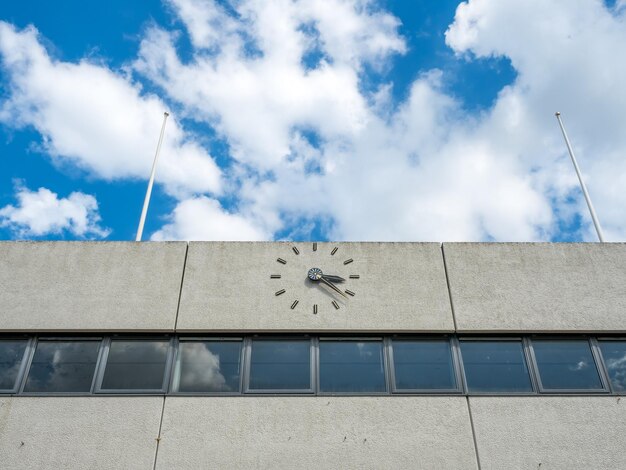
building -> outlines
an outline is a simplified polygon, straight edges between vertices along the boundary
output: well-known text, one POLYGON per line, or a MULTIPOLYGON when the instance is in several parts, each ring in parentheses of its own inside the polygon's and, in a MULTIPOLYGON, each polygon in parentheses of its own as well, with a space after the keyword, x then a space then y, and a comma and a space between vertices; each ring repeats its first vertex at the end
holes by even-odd
POLYGON ((78 468, 173 469, 215 468, 360 469, 626 469, 626 284, 626 244, 348 243, 182 243, 2 242, 0 246, 0 463, 2 469, 78 468))

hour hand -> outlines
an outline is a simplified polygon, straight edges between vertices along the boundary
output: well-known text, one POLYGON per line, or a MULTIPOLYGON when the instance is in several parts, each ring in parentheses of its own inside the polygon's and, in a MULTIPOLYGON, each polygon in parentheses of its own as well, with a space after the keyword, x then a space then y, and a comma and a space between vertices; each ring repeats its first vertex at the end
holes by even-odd
POLYGON ((322 277, 324 279, 331 282, 336 283, 340 283, 345 282, 345 279, 339 276, 323 274, 322 277))

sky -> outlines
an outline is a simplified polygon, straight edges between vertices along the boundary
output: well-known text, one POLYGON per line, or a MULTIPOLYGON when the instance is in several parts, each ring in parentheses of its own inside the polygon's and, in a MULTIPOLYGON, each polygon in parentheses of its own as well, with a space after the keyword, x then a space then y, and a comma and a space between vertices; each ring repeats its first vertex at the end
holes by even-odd
POLYGON ((560 111, 608 242, 626 239, 626 0, 470 0, 465 2, 406 0, 161 0, 90 2, 74 0, 23 0, 0 5, 0 239, 67 240, 134 240, 164 114, 169 113, 143 240, 560 241, 597 241, 597 237, 554 113, 560 111))

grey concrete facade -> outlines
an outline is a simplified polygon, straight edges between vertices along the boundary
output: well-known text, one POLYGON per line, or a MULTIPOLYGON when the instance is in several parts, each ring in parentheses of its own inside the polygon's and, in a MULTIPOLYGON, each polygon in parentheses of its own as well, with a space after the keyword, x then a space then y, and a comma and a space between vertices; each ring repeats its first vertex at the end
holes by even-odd
POLYGON ((200 398, 167 397, 157 463, 157 469, 187 468, 338 469, 442 469, 473 469, 477 467, 465 397, 336 397, 217 397, 213 399, 200 398))
POLYGON ((363 331, 426 331, 449 332, 454 330, 440 245, 433 243, 318 243, 314 252, 311 243, 192 243, 189 248, 177 326, 178 331, 363 331), (305 278, 311 267, 320 267, 325 273, 343 276, 348 281, 341 287, 357 294, 345 299, 324 285, 312 283, 305 278), (270 279, 271 274, 279 274, 281 279, 270 279), (318 314, 313 313, 313 305, 318 305, 318 314), (337 310, 332 304, 333 299, 340 306, 337 310), (360 279, 350 279, 349 275, 358 275, 360 279), (286 293, 279 295, 274 294, 284 289, 286 293), (277 262, 278 258, 283 259, 287 264, 277 262), (299 304, 290 309, 296 299, 299 304))
MULTIPOLYGON (((312 243, 62 243, 1 242, 0 247, 0 332, 91 332, 270 333, 507 333, 626 333, 626 244, 510 244, 414 243, 318 243, 314 252, 312 243), (305 280, 306 271, 313 266, 348 278, 345 287, 357 295, 346 300, 305 280)), ((65 468, 193 469, 198 468, 302 468, 549 469, 626 469, 626 417, 622 400, 614 396, 535 396, 529 397, 397 396, 280 396, 192 397, 172 396, 0 397, 0 469, 65 468)))
POLYGON ((626 404, 618 397, 469 397, 478 451, 482 470, 519 469, 553 469, 584 470, 593 469, 616 470, 626 468, 626 409, 626 404))
POLYGON ((153 467, 163 401, 162 397, 0 397, 0 467, 4 469, 135 469, 147 470, 153 467))
POLYGON ((626 244, 549 244, 445 243, 443 249, 436 243, 319 243, 314 253, 311 243, 190 243, 187 255, 187 243, 1 242, 0 247, 0 295, 2 331, 158 331, 205 332, 321 331, 350 332, 626 332, 626 244), (315 266, 341 276, 360 275, 341 286, 357 294, 346 299, 305 279, 308 268, 315 266), (270 274, 281 274, 281 279, 270 279, 270 274), (330 302, 334 300, 340 305, 337 311, 330 302), (290 308, 294 300, 300 301, 294 310, 290 308), (300 250, 298 256, 291 250, 294 245, 300 250), (284 265, 276 262, 279 257, 288 262, 284 265), (331 256, 332 248, 339 247, 335 255, 331 256), (319 314, 311 312, 316 303, 319 314), (284 288, 285 294, 274 295, 284 288))
POLYGON ((4 331, 173 331, 174 327, 186 252, 186 242, 148 243, 45 242, 0 242, 0 303, 2 309, 0 329, 4 331))
POLYGON ((443 248, 451 295, 458 332, 493 332, 498 331, 519 332, 626 332, 626 243, 588 243, 566 244, 540 243, 444 243, 443 248))

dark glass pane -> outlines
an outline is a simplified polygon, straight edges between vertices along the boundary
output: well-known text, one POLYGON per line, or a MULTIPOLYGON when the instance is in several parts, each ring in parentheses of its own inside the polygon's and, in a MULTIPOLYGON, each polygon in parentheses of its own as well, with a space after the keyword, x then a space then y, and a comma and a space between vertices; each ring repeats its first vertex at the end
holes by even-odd
POLYGON ((538 340, 533 342, 533 347, 543 388, 556 390, 577 389, 601 389, 602 385, 588 341, 584 340, 569 340, 565 341, 551 340, 538 340))
POLYGON ((24 390, 26 392, 90 392, 99 349, 100 341, 44 341, 40 340, 37 345, 24 390))
POLYGON ((421 390, 452 389, 456 388, 456 383, 449 340, 394 340, 393 345, 393 354, 395 377, 395 388, 400 389, 417 389, 421 390))
POLYGON ((249 389, 254 390, 305 390, 311 388, 310 340, 285 341, 257 340, 252 342, 249 389))
POLYGON ((0 340, 0 390, 10 390, 14 388, 15 384, 27 344, 27 340, 0 340))
POLYGON ((521 341, 461 341, 460 344, 468 392, 528 392, 533 391, 521 341))
POLYGON ((234 392, 239 391, 240 373, 241 341, 180 341, 178 362, 175 379, 174 389, 183 392, 234 392))
POLYGON ((112 340, 106 364, 106 368, 101 389, 106 390, 160 390, 163 386, 167 355, 170 343, 168 340, 154 341, 112 340))
POLYGON ((620 392, 626 391, 626 341, 601 341, 599 343, 607 370, 612 384, 615 391, 620 392))
POLYGON ((613 389, 617 392, 626 392, 626 341, 599 341, 600 349, 604 358, 604 363, 611 379, 611 384, 613 384, 613 389))
POLYGON ((319 349, 320 385, 320 391, 327 392, 384 392, 386 389, 383 362, 383 348, 382 341, 320 341, 319 349))

